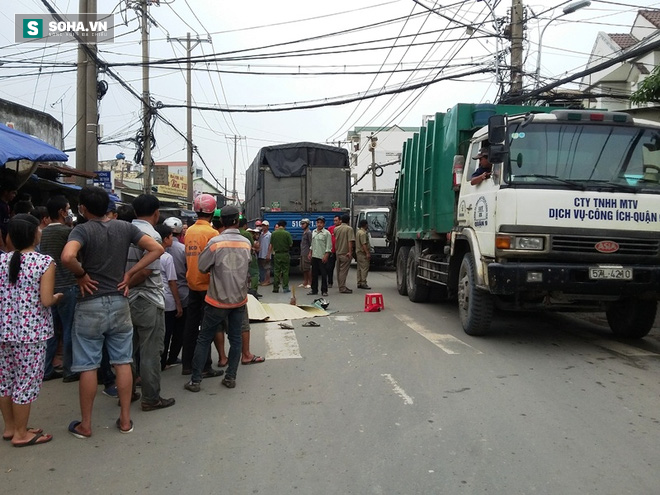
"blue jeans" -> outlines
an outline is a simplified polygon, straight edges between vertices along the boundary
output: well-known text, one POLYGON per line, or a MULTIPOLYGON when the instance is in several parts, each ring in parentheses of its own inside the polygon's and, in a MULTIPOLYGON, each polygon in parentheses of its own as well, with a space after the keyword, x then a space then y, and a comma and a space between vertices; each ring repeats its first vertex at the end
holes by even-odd
POLYGON ((228 356, 228 366, 225 377, 235 379, 241 355, 242 337, 242 327, 246 309, 245 305, 237 308, 225 309, 217 308, 207 304, 204 311, 204 316, 201 329, 199 333, 193 359, 192 381, 197 383, 202 381, 202 373, 208 354, 208 350, 217 332, 223 330, 223 322, 227 319, 226 332, 230 345, 228 356))
POLYGON ((118 293, 117 295, 106 295, 90 299, 86 298, 78 302, 76 306, 72 336, 73 360, 72 371, 77 372, 89 371, 98 369, 101 364, 104 343, 107 347, 110 364, 128 364, 132 362, 133 340, 133 328, 128 300, 118 293))
MULTIPOLYGON (((71 371, 72 361, 72 339, 71 335, 72 331, 75 312, 76 299, 79 289, 77 285, 64 288, 56 288, 55 292, 63 292, 63 297, 58 305, 52 305, 52 313, 55 325, 60 327, 62 331, 63 355, 63 362, 64 378, 76 374, 71 371)), ((57 338, 55 336, 48 340, 45 377, 52 373, 52 361, 57 348, 57 338)))

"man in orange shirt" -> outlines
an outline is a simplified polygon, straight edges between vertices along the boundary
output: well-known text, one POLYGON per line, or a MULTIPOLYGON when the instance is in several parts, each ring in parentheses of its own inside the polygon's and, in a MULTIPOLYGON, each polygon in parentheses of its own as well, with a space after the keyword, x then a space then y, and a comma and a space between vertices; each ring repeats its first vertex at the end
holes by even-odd
MULTIPOLYGON (((208 194, 201 194, 195 198, 193 206, 198 218, 195 224, 188 228, 185 238, 185 248, 187 267, 186 277, 189 289, 188 313, 184 333, 182 359, 182 375, 188 375, 192 373, 192 362, 205 304, 204 300, 210 283, 210 275, 201 273, 198 268, 198 258, 208 243, 210 239, 218 235, 217 231, 213 228, 210 222, 216 208, 216 201, 214 197, 208 194)), ((202 376, 206 378, 223 375, 222 370, 213 370, 209 346, 209 354, 202 376)), ((220 355, 220 361, 227 362, 227 357, 220 355)), ((224 333, 220 336, 224 343, 224 333)))

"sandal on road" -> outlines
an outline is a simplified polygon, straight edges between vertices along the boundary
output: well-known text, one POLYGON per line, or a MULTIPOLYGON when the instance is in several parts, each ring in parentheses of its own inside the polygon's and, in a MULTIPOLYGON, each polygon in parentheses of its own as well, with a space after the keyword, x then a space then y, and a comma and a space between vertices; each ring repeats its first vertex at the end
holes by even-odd
POLYGON ((321 325, 314 321, 308 321, 301 326, 306 327, 321 327, 319 326, 321 325))
POLYGON ((91 437, 91 434, 86 434, 82 433, 75 429, 82 423, 79 421, 74 420, 70 423, 68 427, 68 431, 75 437, 81 439, 87 439, 91 437))
POLYGON ((123 434, 127 434, 133 432, 134 428, 134 424, 132 420, 130 420, 130 425, 129 429, 125 430, 121 428, 121 423, 119 417, 116 421, 116 426, 119 431, 123 434))
POLYGON ((278 326, 283 329, 293 329, 295 328, 291 325, 287 323, 279 323, 278 326))
MULTIPOLYGON (((43 433, 43 429, 39 428, 27 427, 28 434, 29 433, 35 434, 39 434, 43 433)), ((5 436, 3 435, 2 439, 5 441, 11 441, 14 435, 10 436, 5 436)), ((45 442, 40 442, 43 443, 45 442)))
POLYGON ((248 365, 262 363, 266 360, 265 359, 264 357, 254 355, 251 360, 247 361, 241 361, 241 364, 246 365, 248 365))
POLYGON ((13 446, 18 448, 23 447, 43 444, 47 443, 51 441, 53 437, 49 434, 39 433, 35 433, 33 437, 28 442, 18 443, 13 444, 13 446))

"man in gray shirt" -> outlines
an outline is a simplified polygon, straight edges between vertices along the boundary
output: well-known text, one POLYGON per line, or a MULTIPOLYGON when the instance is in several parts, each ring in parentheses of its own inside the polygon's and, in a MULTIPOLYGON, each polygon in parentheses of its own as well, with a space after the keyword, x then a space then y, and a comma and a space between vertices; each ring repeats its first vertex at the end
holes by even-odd
MULTIPOLYGON (((175 402, 174 398, 166 399, 160 396, 161 353, 164 347, 165 324, 164 313, 165 306, 162 282, 160 272, 160 261, 156 260, 131 278, 129 285, 129 302, 134 330, 133 344, 135 353, 139 352, 139 374, 142 384, 142 400, 141 407, 143 411, 151 411, 172 406, 175 402)), ((135 199, 132 204, 137 218, 131 223, 160 244, 162 240, 154 228, 160 216, 159 201, 155 196, 143 194, 135 199)), ((138 247, 132 245, 128 252, 127 269, 129 269, 143 257, 144 251, 138 247)))
POLYGON ((69 432, 77 438, 89 438, 92 434, 91 425, 93 404, 97 388, 97 370, 101 364, 103 343, 107 344, 110 362, 115 368, 117 386, 120 404, 120 416, 115 425, 123 434, 132 431, 133 423, 130 418, 132 343, 133 330, 127 298, 128 283, 135 274, 157 259, 164 251, 160 245, 133 225, 119 220, 110 220, 105 216, 109 200, 107 192, 100 187, 88 186, 81 189, 79 214, 88 220, 73 229, 61 255, 62 264, 73 273, 80 290, 76 307, 72 334, 73 356, 72 372, 80 372, 80 395, 81 420, 69 423, 69 432), (142 259, 126 272, 127 253, 131 242, 147 252, 142 259))

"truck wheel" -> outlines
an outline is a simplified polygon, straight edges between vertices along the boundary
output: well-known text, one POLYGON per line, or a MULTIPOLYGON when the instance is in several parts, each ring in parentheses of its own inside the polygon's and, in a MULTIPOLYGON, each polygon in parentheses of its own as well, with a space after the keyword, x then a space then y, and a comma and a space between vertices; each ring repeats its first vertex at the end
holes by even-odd
POLYGON ((494 304, 492 296, 488 293, 477 288, 475 282, 475 262, 471 253, 466 253, 463 258, 459 271, 458 284, 458 304, 460 319, 465 333, 472 336, 480 336, 484 335, 488 332, 493 314, 494 304))
POLYGON ((652 328, 655 320, 657 308, 657 301, 653 300, 645 300, 629 298, 610 303, 607 308, 606 313, 608 323, 612 331, 617 337, 630 338, 641 338, 647 335, 652 328))
POLYGON ((417 248, 412 248, 408 254, 407 265, 407 290, 410 301, 419 303, 420 302, 428 302, 430 289, 427 285, 423 284, 417 276, 417 272, 419 257, 417 248))
POLYGON ((399 294, 404 296, 408 294, 406 279, 407 267, 407 262, 410 250, 410 246, 402 246, 399 250, 397 255, 396 264, 396 277, 397 289, 399 294))

